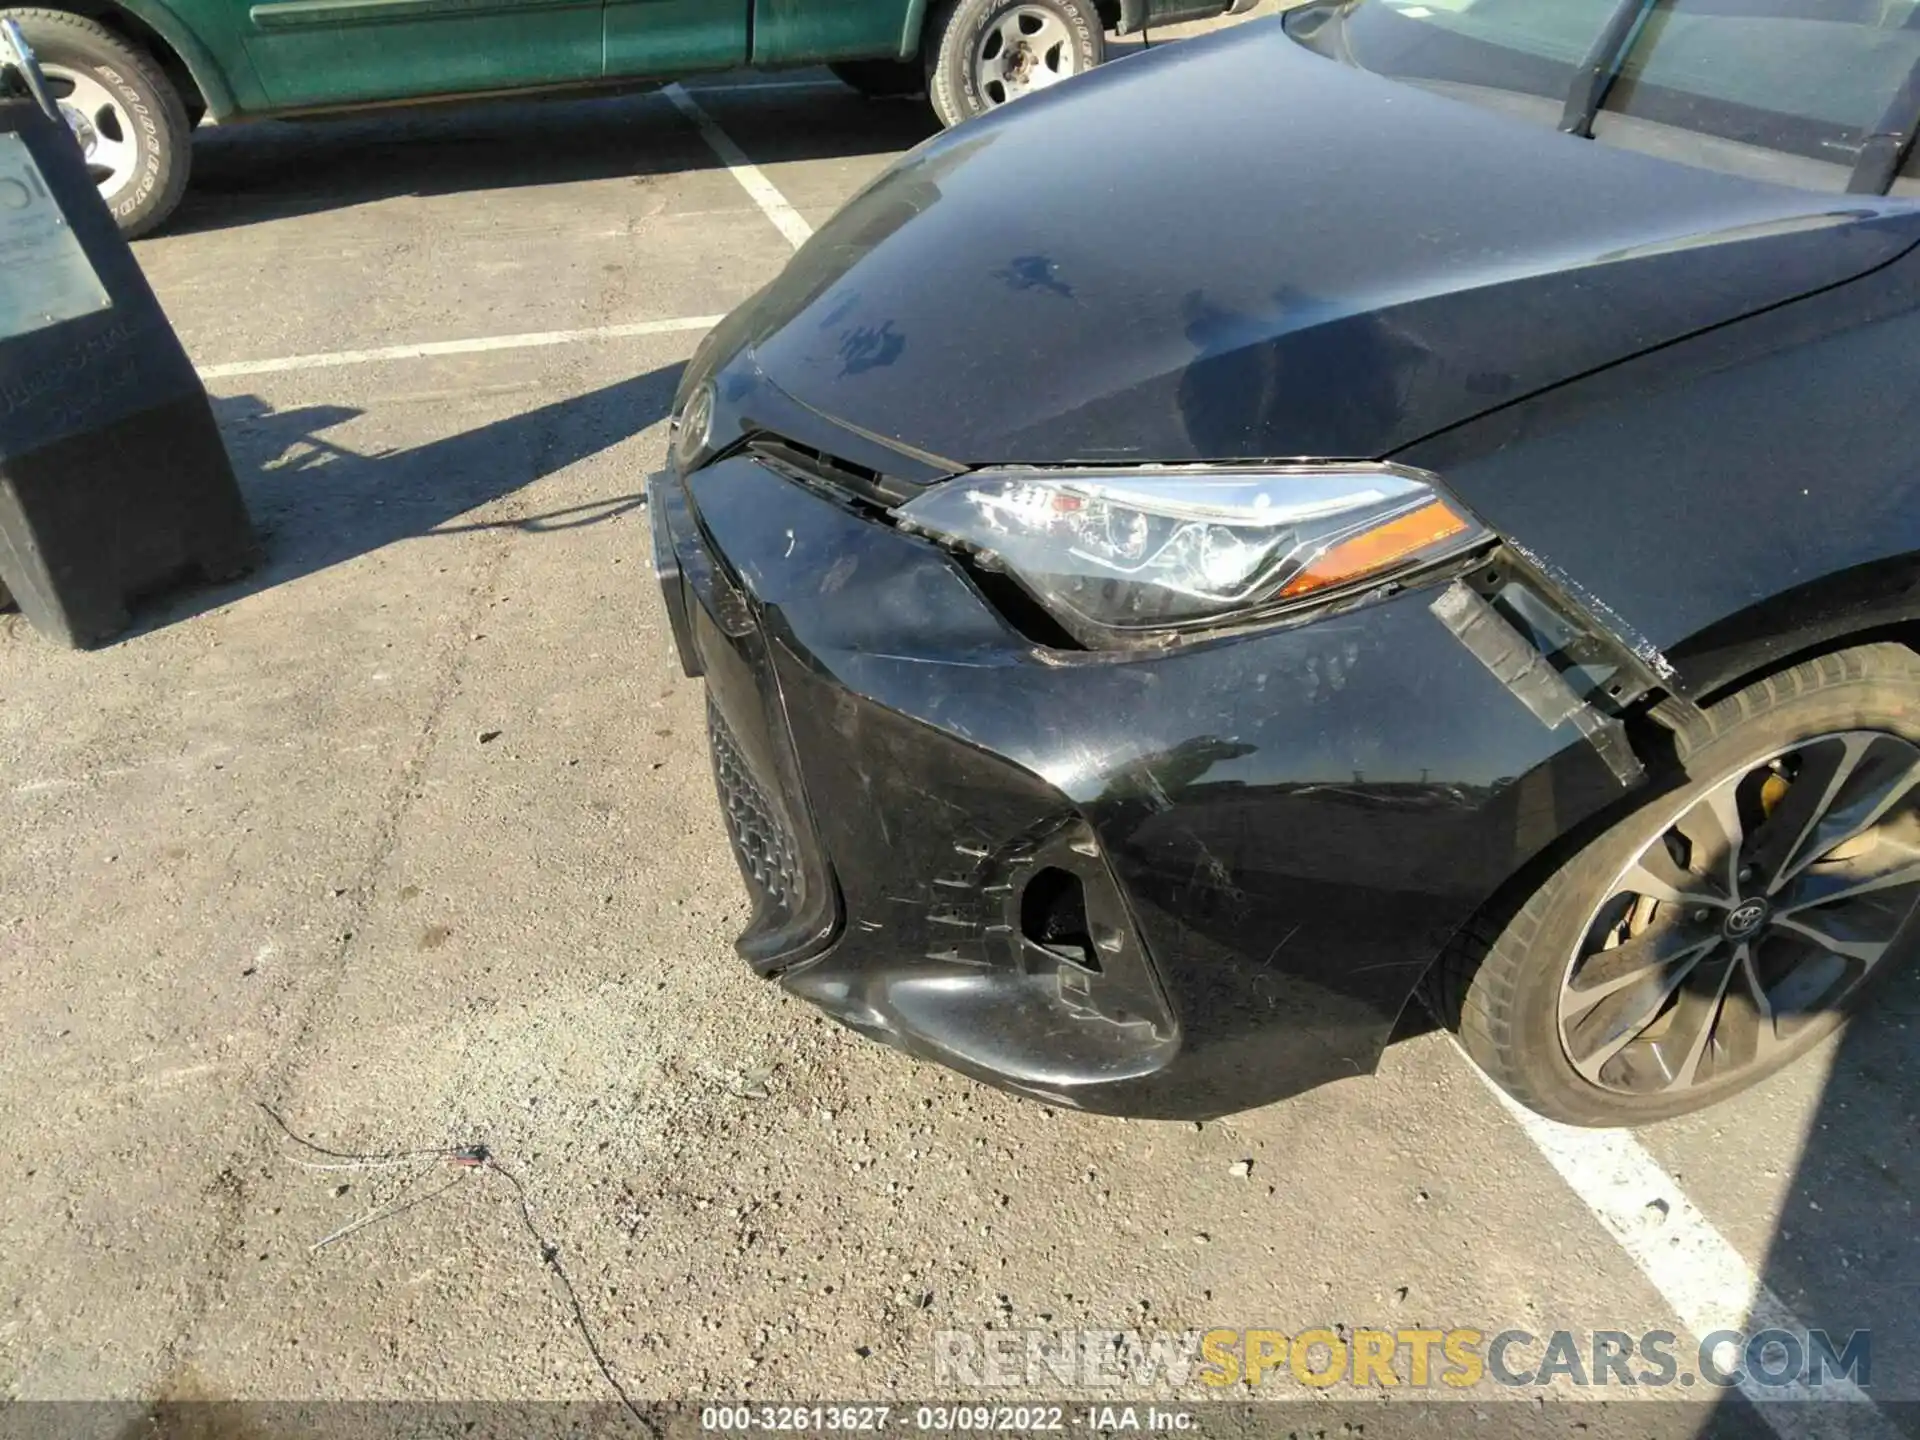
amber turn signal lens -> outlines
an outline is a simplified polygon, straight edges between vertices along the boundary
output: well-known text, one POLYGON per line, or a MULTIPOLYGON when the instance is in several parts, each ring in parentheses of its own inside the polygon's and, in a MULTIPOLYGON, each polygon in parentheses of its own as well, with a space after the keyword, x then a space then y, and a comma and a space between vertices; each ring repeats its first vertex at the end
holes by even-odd
POLYGON ((1281 598, 1294 598, 1357 580, 1402 564, 1431 547, 1464 533, 1469 523, 1443 502, 1436 499, 1332 545, 1279 591, 1281 598))

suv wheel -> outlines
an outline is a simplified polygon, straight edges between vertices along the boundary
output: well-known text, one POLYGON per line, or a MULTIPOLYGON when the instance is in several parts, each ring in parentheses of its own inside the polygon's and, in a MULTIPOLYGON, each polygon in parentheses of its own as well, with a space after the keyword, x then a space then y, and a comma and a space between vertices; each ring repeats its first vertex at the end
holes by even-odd
POLYGON ((18 10, 10 12, 36 53, 52 93, 80 145, 90 173, 122 233, 132 238, 158 227, 176 207, 187 183, 191 151, 191 127, 182 98, 153 62, 99 23, 73 14, 43 10, 18 10))
POLYGON ((1095 6, 1078 0, 950 0, 932 22, 926 56, 927 92, 941 123, 952 126, 1099 65, 1104 57, 1104 32, 1095 6))
POLYGON ((1694 733, 1678 737, 1686 782, 1663 792, 1570 858, 1508 920, 1469 928, 1443 957, 1432 980, 1438 1008, 1474 1061, 1513 1098, 1554 1119, 1585 1126, 1633 1125, 1691 1112, 1752 1086, 1818 1044, 1867 998, 1871 982, 1912 959, 1920 934, 1920 658, 1899 644, 1875 644, 1802 663, 1715 704, 1694 733))

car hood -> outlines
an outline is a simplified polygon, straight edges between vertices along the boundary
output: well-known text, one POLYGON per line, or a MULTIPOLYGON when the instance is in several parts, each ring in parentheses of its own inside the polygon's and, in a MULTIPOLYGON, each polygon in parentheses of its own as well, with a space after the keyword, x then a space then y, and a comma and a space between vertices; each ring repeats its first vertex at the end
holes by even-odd
POLYGON ((1861 273, 1893 258, 1908 244, 1898 203, 1777 187, 1620 151, 1369 74, 1300 49, 1275 19, 1148 52, 938 137, 897 163, 808 241, 782 276, 726 323, 706 349, 709 366, 750 344, 766 377, 805 406, 871 435, 955 464, 1377 456, 1598 366, 1861 273))

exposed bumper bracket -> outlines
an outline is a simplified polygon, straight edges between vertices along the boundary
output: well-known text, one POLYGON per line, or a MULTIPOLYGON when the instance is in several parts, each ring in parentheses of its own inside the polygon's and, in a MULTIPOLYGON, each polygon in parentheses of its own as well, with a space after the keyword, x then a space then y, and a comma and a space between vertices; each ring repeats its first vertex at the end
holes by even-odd
POLYGON ((1593 746, 1624 788, 1636 785, 1645 777, 1644 766, 1632 748, 1622 723, 1583 700, 1540 652, 1489 603, 1463 582, 1455 580, 1435 599, 1430 610, 1485 667, 1550 730, 1570 722, 1593 746))

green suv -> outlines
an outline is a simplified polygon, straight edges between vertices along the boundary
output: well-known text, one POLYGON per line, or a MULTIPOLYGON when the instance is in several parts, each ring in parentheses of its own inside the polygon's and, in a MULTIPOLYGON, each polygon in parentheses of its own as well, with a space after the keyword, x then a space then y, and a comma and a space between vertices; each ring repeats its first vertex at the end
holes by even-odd
POLYGON ((1251 8, 1258 0, 74 0, 56 7, 0 10, 18 21, 36 51, 106 200, 126 235, 152 231, 176 208, 188 180, 192 127, 208 115, 219 122, 341 111, 400 102, 572 89, 669 78, 703 70, 826 63, 853 88, 878 97, 926 92, 941 122, 951 125, 1101 62, 1105 34, 1251 8))

